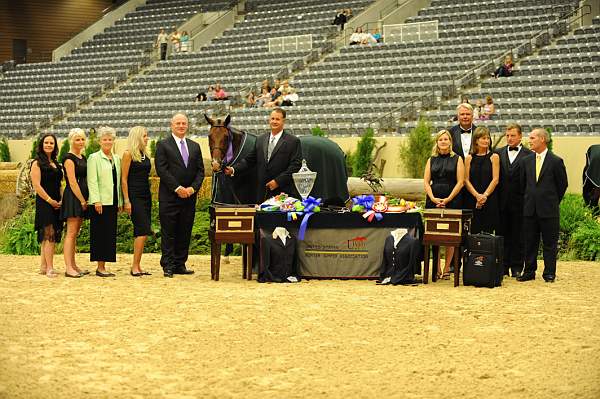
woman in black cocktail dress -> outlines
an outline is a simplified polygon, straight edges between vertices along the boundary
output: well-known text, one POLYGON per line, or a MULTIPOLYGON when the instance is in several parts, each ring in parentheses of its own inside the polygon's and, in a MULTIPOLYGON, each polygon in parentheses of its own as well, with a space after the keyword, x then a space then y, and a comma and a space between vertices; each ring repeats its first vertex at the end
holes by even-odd
POLYGON ((124 203, 124 210, 130 215, 134 230, 134 254, 130 274, 135 277, 151 274, 142 270, 140 264, 147 236, 152 234, 151 223, 151 209, 152 205, 149 178, 151 167, 150 157, 147 150, 148 135, 145 127, 137 126, 130 129, 127 144, 127 149, 123 154, 122 162, 121 181, 124 203))

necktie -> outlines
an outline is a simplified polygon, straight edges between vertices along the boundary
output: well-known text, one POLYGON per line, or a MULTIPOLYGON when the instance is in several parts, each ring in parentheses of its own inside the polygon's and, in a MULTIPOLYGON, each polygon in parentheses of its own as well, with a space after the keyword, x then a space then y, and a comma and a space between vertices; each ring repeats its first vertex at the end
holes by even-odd
POLYGON ((536 156, 536 183, 538 180, 541 169, 541 156, 542 155, 538 154, 536 156))
POLYGON ((185 145, 184 139, 183 139, 181 140, 180 141, 180 149, 183 160, 186 167, 188 166, 188 162, 189 156, 187 149, 185 145))
POLYGON ((275 137, 277 136, 271 136, 268 146, 267 159, 267 161, 269 161, 275 145, 275 137))

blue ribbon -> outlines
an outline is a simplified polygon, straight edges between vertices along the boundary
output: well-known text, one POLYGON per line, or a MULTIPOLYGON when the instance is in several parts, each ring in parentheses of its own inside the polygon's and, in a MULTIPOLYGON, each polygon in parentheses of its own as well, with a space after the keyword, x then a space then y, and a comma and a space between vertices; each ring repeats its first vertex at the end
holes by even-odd
MULTIPOLYGON (((361 211, 368 211, 372 209, 374 202, 374 196, 372 195, 360 195, 352 198, 352 200, 355 206, 363 207, 361 211)), ((353 207, 353 211, 354 209, 356 207, 353 207)))
MULTIPOLYGON (((309 218, 316 212, 318 212, 314 209, 320 206, 322 199, 316 199, 310 195, 307 199, 302 201, 302 203, 304 206, 304 216, 299 229, 298 234, 298 239, 303 241, 306 230, 309 218)), ((290 216, 288 214, 288 219, 290 216)))

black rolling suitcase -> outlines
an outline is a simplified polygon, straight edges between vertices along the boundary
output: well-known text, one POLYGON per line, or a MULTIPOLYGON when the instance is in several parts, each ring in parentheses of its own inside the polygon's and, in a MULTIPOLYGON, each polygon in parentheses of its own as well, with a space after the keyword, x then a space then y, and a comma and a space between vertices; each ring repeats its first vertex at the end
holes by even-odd
POLYGON ((463 271, 463 285, 470 285, 480 287, 487 287, 491 288, 501 286, 504 274, 503 255, 503 237, 485 233, 475 234, 467 236, 465 261, 463 271))

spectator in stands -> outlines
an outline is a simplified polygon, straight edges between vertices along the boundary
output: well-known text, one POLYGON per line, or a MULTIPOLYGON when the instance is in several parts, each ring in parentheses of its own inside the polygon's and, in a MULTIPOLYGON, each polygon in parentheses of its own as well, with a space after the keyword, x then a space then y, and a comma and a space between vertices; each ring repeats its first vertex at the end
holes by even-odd
POLYGON ((206 93, 206 101, 214 101, 215 99, 215 90, 213 86, 212 85, 208 87, 206 93))
POLYGON ((274 86, 271 90, 270 97, 270 101, 266 102, 264 105, 265 108, 272 108, 280 106, 283 100, 283 98, 280 92, 275 89, 275 87, 274 86))
POLYGON ((90 221, 90 262, 97 262, 96 276, 101 277, 115 277, 114 273, 108 272, 105 267, 106 262, 116 262, 117 216, 123 205, 123 198, 121 184, 121 158, 113 152, 113 146, 116 135, 115 128, 104 126, 98 129, 98 137, 100 144, 100 150, 90 155, 88 166, 87 181, 89 189, 90 221))
POLYGON ((364 38, 363 36, 363 32, 361 27, 357 27, 350 37, 350 45, 354 45, 361 44, 364 38))
POLYGON ((352 10, 351 8, 347 8, 344 12, 346 17, 346 21, 350 20, 353 16, 352 10))
POLYGON ((278 90, 282 95, 284 95, 289 94, 289 93, 293 88, 289 85, 289 81, 288 80, 284 80, 278 90))
POLYGON ((477 99, 473 108, 473 119, 478 120, 479 120, 482 114, 483 109, 483 105, 481 100, 479 99, 477 99))
POLYGON ((495 189, 499 181, 500 171, 500 160, 499 155, 491 150, 492 139, 488 128, 481 126, 474 130, 473 139, 473 145, 471 153, 466 157, 465 164, 465 185, 470 195, 466 195, 464 199, 464 208, 473 210, 470 232, 474 234, 483 232, 494 233, 498 230, 499 222, 499 203, 495 189))
POLYGON ((273 88, 275 88, 281 95, 281 84, 280 79, 274 79, 274 81, 272 87, 273 88))
POLYGON ((36 193, 35 208, 35 220, 34 224, 38 241, 41 245, 41 255, 40 274, 50 277, 54 277, 58 274, 54 271, 53 264, 55 249, 55 244, 61 240, 63 224, 60 218, 62 170, 57 160, 58 148, 56 137, 50 133, 45 133, 38 141, 35 160, 31 165, 31 177, 32 185, 36 193))
POLYGON ((219 101, 223 101, 228 99, 228 95, 218 82, 215 87, 214 94, 214 100, 219 101))
POLYGON ((176 53, 180 52, 181 38, 181 34, 176 29, 171 33, 170 38, 173 50, 172 51, 176 53))
POLYGON ((90 273, 87 271, 81 271, 75 262, 76 241, 83 219, 88 217, 88 209, 87 160, 83 153, 86 138, 84 130, 79 128, 75 128, 70 131, 68 138, 70 146, 70 150, 63 160, 63 170, 66 181, 66 186, 64 191, 60 215, 62 220, 66 220, 66 232, 64 240, 63 252, 65 264, 65 277, 78 278, 90 273))
POLYGON ((378 43, 381 43, 383 39, 381 34, 379 31, 379 29, 374 29, 373 32, 372 36, 374 40, 378 43))
POLYGON ((494 103, 492 98, 490 95, 486 96, 486 103, 483 107, 481 112, 478 119, 483 120, 492 119, 496 112, 494 103))
POLYGON ((268 79, 263 80, 263 81, 261 85, 261 94, 264 88, 265 90, 266 88, 267 93, 270 92, 271 88, 270 83, 268 79))
POLYGON ((187 31, 183 31, 181 35, 180 42, 180 51, 183 52, 188 52, 189 50, 190 45, 189 38, 189 33, 188 35, 187 31))
POLYGON ((195 102, 200 102, 207 101, 207 96, 206 92, 200 91, 195 98, 195 102))
POLYGON ((336 15, 333 21, 332 25, 336 25, 340 26, 340 31, 342 31, 344 30, 344 26, 346 22, 346 15, 344 10, 342 9, 340 9, 338 13, 336 15))
POLYGON ((254 92, 254 90, 251 90, 246 97, 246 106, 249 107, 254 107, 256 103, 256 96, 254 92))
POLYGON ((158 36, 156 42, 155 47, 159 49, 160 53, 160 59, 162 60, 166 60, 168 41, 168 36, 165 32, 164 29, 161 28, 158 36))
POLYGON ((267 102, 271 101, 271 96, 270 91, 266 88, 262 88, 262 92, 260 96, 256 98, 255 105, 257 107, 263 107, 267 102))
POLYGON ((284 106, 292 106, 298 101, 299 97, 294 88, 290 87, 286 94, 282 95, 282 100, 281 105, 284 106))
POLYGON ((512 70, 514 65, 513 62, 512 57, 511 55, 507 55, 504 60, 504 63, 497 68, 493 75, 495 78, 502 77, 508 77, 512 76, 512 70))

